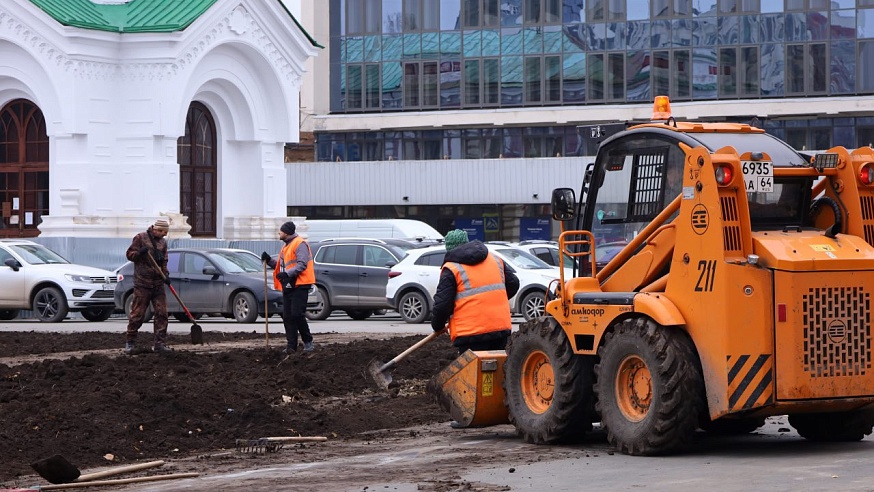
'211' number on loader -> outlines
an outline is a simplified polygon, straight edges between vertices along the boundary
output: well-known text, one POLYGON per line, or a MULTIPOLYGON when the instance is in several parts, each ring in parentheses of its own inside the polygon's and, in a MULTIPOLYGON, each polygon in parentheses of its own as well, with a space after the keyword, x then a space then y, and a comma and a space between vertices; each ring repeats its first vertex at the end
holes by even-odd
POLYGON ((716 260, 700 260, 698 263, 699 276, 694 290, 697 292, 709 292, 713 290, 716 268, 716 260))

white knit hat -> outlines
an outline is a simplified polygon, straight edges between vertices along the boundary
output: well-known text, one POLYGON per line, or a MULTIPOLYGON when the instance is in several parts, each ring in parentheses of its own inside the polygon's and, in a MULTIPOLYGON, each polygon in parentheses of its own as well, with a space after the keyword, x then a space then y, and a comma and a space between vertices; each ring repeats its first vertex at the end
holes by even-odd
POLYGON ((167 220, 163 219, 157 219, 153 225, 153 229, 158 229, 169 230, 169 223, 167 220))

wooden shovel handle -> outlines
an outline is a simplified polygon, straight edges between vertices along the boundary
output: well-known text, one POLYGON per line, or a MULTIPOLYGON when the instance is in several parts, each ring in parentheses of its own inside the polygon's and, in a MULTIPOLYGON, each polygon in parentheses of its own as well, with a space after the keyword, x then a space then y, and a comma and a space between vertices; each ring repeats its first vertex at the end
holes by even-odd
POLYGON ((380 369, 380 373, 392 368, 409 355, 434 339, 446 332, 446 328, 442 329, 443 330, 433 332, 401 353, 385 364, 380 369))

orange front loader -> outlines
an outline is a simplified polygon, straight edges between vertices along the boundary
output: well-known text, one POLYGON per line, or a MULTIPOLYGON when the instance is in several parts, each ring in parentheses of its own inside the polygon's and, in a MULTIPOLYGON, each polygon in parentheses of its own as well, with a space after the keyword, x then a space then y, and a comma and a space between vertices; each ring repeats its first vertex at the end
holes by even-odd
MULTIPOLYGON (((860 440, 874 429, 874 370, 872 366, 872 296, 874 285, 874 150, 833 148, 814 157, 801 155, 783 142, 750 125, 678 122, 668 119, 632 127, 602 141, 594 166, 586 174, 579 204, 571 189, 557 189, 553 195, 553 215, 564 224, 559 241, 563 254, 577 259, 581 270, 575 278, 562 277, 545 309, 549 315, 521 325, 511 338, 501 370, 508 419, 528 442, 547 443, 569 439, 589 430, 598 421, 617 450, 634 455, 666 454, 687 448, 697 428, 720 433, 747 433, 759 427, 767 416, 788 414, 790 423, 804 438, 821 441, 860 440), (627 246, 609 262, 598 262, 598 246, 623 241, 627 246)), ((475 389, 462 396, 444 387, 446 402, 473 401, 472 413, 496 404, 478 398, 475 389)))

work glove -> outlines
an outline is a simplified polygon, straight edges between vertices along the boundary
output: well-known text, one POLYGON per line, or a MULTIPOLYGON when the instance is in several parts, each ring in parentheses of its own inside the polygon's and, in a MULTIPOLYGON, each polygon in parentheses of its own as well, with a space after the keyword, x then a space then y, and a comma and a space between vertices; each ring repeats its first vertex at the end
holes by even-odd
POLYGON ((288 275, 288 279, 287 282, 294 286, 295 283, 298 275, 295 273, 288 275))
POLYGON ((139 257, 144 257, 145 254, 148 254, 149 250, 149 248, 145 246, 143 247, 141 247, 138 252, 139 257))
POLYGON ((280 282, 280 284, 284 286, 285 285, 289 282, 289 274, 283 271, 277 274, 277 278, 280 282))
POLYGON ((163 281, 164 283, 165 284, 169 286, 170 284, 171 286, 171 279, 169 277, 165 277, 163 281))
POLYGON ((269 263, 271 259, 271 256, 266 252, 262 252, 261 257, 262 262, 267 263, 269 263))

